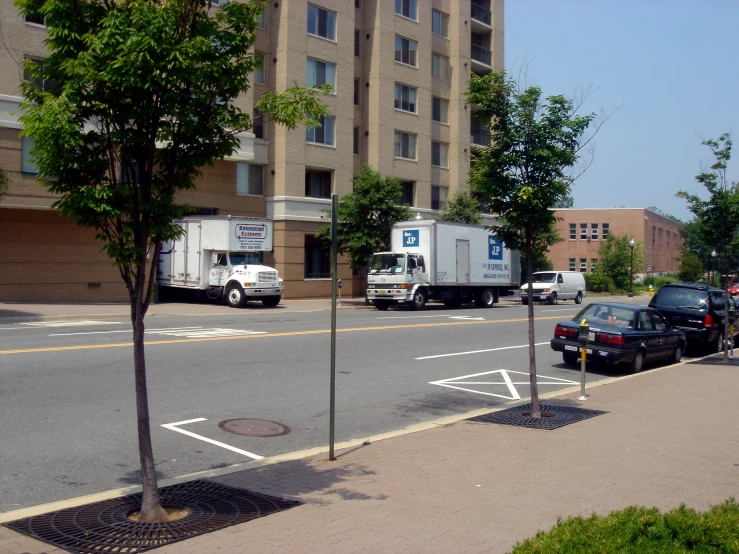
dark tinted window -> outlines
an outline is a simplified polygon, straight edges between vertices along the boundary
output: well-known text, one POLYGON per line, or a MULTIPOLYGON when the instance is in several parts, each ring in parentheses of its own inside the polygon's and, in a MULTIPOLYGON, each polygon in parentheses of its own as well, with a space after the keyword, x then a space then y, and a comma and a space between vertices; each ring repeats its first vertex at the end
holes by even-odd
POLYGON ((724 293, 717 291, 711 291, 711 300, 712 308, 716 310, 723 310, 725 306, 724 303, 724 293))
POLYGON ((655 303, 658 305, 673 307, 693 307, 697 309, 705 309, 707 306, 707 291, 703 291, 692 289, 677 287, 662 287, 658 292, 656 296, 655 303))

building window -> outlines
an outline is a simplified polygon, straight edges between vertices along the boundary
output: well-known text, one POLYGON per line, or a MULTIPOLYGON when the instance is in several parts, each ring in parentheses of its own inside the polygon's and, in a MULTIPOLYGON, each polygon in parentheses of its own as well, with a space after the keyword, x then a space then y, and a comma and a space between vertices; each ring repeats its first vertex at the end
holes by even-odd
POLYGON ((359 152, 360 130, 358 127, 354 127, 353 132, 353 152, 355 155, 359 155, 360 151, 359 152))
POLYGON ((448 38, 448 24, 449 16, 444 13, 434 9, 432 12, 432 32, 437 35, 448 38))
POLYGON ((576 231, 576 224, 570 222, 569 227, 569 239, 572 240, 576 240, 577 236, 576 231))
POLYGON ((597 266, 598 259, 596 258, 592 258, 591 261, 591 272, 595 271, 597 266))
POLYGON ((306 170, 305 177, 305 196, 313 198, 331 198, 331 171, 326 171, 306 170))
POLYGON ((263 195, 263 166, 239 162, 237 165, 237 195, 263 195))
POLYGON ((431 186, 431 209, 440 211, 446 209, 448 196, 448 187, 431 186))
POLYGON ((335 39, 336 14, 332 12, 310 4, 308 6, 308 14, 307 33, 334 41, 335 39))
POLYGON ((252 131, 257 139, 265 139, 264 126, 264 116, 258 109, 254 108, 253 112, 252 121, 252 131))
POLYGON ((585 273, 583 272, 587 272, 587 259, 583 258, 581 258, 580 261, 580 272, 585 273))
POLYGON ((575 271, 576 269, 576 259, 572 258, 570 258, 569 261, 569 270, 571 271, 575 271))
POLYGON ((431 165, 444 168, 448 168, 448 145, 449 144, 435 141, 432 141, 431 146, 431 165))
POLYGON ((306 130, 306 141, 310 143, 321 144, 330 146, 334 146, 334 131, 335 117, 320 117, 318 126, 306 130))
POLYGON ((258 17, 257 29, 266 29, 267 27, 267 4, 263 5, 262 9, 258 17))
POLYGON ((400 183, 402 189, 401 194, 398 199, 398 205, 407 205, 413 207, 414 205, 414 182, 410 181, 405 181, 400 183))
POLYGON ((446 81, 450 80, 449 79, 449 58, 440 54, 432 53, 432 77, 446 81))
POLYGON ((395 0, 395 13, 403 16, 413 20, 417 20, 417 0, 395 0))
POLYGON ((416 113, 416 102, 417 90, 416 88, 407 86, 402 84, 396 83, 395 86, 395 96, 394 105, 396 109, 409 112, 416 113))
POLYGON ((33 77, 27 69, 24 69, 24 80, 29 82, 43 92, 49 92, 56 86, 56 81, 48 79, 44 76, 44 59, 27 56, 26 55, 25 60, 30 60, 38 66, 41 70, 41 75, 39 79, 33 77))
POLYGON ((327 84, 330 85, 335 91, 336 85, 336 77, 335 79, 336 68, 336 64, 321 61, 311 58, 307 58, 307 73, 306 86, 311 87, 327 84))
POLYGON ((354 88, 353 95, 354 99, 353 99, 355 107, 360 105, 360 80, 358 79, 354 79, 354 88))
POLYGON ((583 240, 587 240, 588 235, 587 230, 587 224, 580 224, 580 239, 583 240))
POLYGON ((359 0, 355 0, 354 4, 356 9, 361 9, 361 1, 359 0))
POLYGON ((23 174, 30 174, 35 175, 39 172, 36 164, 31 160, 30 151, 33 146, 33 139, 29 137, 22 137, 21 142, 21 149, 22 159, 21 170, 23 174))
POLYGON ((608 223, 604 223, 603 225, 602 223, 602 234, 603 240, 607 239, 609 235, 610 231, 610 228, 608 223))
POLYGON ((314 236, 305 236, 304 251, 305 258, 304 273, 305 279, 324 279, 332 277, 331 276, 330 249, 321 241, 314 236))
POLYGON ((436 122, 447 124, 448 122, 448 108, 449 102, 445 99, 437 97, 432 97, 432 120, 436 122))
POLYGON ((417 60, 416 56, 417 46, 417 42, 411 39, 406 38, 396 34, 395 41, 395 61, 415 67, 417 67, 417 60))
POLYGON ((265 57, 263 53, 255 53, 254 57, 256 66, 255 65, 254 80, 255 84, 259 84, 261 85, 265 84, 266 72, 265 57))
POLYGON ((360 57, 360 30, 356 29, 354 31, 354 56, 358 58, 360 57))
POLYGON ((394 157, 412 160, 416 160, 416 135, 400 131, 395 131, 394 140, 394 157))
POLYGON ((598 240, 598 224, 596 223, 592 223, 591 226, 591 239, 594 240, 598 240))

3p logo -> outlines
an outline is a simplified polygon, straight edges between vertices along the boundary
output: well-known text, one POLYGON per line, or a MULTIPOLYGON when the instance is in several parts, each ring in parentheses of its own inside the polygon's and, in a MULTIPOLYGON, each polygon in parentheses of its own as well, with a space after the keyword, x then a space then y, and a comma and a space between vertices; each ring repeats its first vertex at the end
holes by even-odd
POLYGON ((503 253, 502 242, 495 237, 489 234, 488 241, 488 256, 490 260, 503 260, 503 253))
POLYGON ((403 233, 403 247, 419 247, 419 230, 404 230, 403 233))

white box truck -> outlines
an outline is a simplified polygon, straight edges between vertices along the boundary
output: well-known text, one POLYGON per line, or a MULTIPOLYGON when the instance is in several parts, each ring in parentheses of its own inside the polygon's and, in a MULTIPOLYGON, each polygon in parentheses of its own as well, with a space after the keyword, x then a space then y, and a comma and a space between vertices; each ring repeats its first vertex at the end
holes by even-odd
POLYGON ((368 275, 368 298, 378 310, 385 310, 394 304, 406 303, 413 309, 422 309, 428 301, 441 301, 448 307, 457 307, 466 302, 474 302, 477 307, 489 308, 499 301, 499 297, 511 294, 517 289, 520 281, 520 252, 507 249, 497 237, 483 226, 428 220, 416 220, 394 224, 391 230, 391 251, 372 254, 368 275))
POLYGON ((275 269, 262 265, 262 253, 273 249, 273 227, 271 221, 244 217, 226 216, 199 217, 191 216, 175 222, 183 228, 183 233, 176 240, 163 244, 160 254, 157 281, 160 287, 171 287, 199 291, 210 299, 218 301, 225 300, 231 307, 243 307, 248 299, 260 299, 265 306, 272 307, 279 303, 283 292, 283 282, 275 269))

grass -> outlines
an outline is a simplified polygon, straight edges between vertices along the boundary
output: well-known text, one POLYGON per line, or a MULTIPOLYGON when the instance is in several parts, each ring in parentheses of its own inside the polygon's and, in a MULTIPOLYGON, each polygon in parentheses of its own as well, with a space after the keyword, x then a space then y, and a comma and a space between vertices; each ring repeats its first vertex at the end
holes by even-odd
POLYGON ((548 531, 539 533, 534 537, 516 545, 511 554, 684 554, 688 553, 707 554, 739 553, 739 506, 733 497, 723 503, 712 507, 706 512, 698 512, 683 505, 663 514, 656 508, 649 509, 632 506, 620 511, 615 511, 603 517, 594 514, 588 518, 578 516, 559 521, 548 531))

